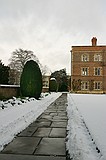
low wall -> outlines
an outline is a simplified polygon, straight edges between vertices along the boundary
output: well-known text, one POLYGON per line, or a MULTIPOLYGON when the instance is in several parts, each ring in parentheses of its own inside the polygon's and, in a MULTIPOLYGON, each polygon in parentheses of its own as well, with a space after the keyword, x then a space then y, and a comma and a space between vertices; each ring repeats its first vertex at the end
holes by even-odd
MULTIPOLYGON (((18 85, 0 85, 0 99, 6 99, 19 96, 20 94, 20 86, 18 85)), ((48 87, 44 88, 43 86, 42 91, 43 92, 48 92, 49 90, 49 88, 48 87)))
POLYGON ((48 92, 49 92, 49 87, 43 87, 42 90, 43 93, 48 92))
POLYGON ((12 98, 14 96, 15 97, 19 96, 20 90, 20 86, 18 85, 0 85, 0 99, 4 99, 7 98, 5 99, 12 98))
POLYGON ((85 94, 106 94, 106 91, 99 90, 101 91, 97 90, 98 91, 94 90, 96 91, 74 91, 76 92, 72 91, 70 92, 72 93, 85 94))

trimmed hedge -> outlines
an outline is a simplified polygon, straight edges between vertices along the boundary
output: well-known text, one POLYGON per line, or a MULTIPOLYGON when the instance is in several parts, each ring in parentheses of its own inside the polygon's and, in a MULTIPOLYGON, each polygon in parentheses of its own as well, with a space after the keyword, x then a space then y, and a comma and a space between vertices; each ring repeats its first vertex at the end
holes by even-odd
POLYGON ((49 84, 49 91, 52 92, 56 92, 57 90, 57 82, 55 78, 51 78, 49 84))
POLYGON ((42 76, 41 71, 38 65, 35 61, 31 60, 29 61, 27 61, 25 65, 21 76, 20 83, 20 87, 21 95, 25 97, 35 97, 37 99, 39 98, 42 91, 42 76))

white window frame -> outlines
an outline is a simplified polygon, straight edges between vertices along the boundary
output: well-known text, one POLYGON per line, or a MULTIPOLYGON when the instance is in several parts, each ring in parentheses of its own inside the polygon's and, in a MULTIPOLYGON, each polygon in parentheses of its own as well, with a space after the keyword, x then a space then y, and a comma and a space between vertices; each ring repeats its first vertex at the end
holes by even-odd
POLYGON ((85 62, 89 61, 89 55, 87 54, 83 54, 81 57, 81 61, 85 62))
POLYGON ((102 86, 102 82, 100 81, 95 81, 94 84, 94 90, 101 90, 102 86))
POLYGON ((81 70, 81 75, 84 76, 88 76, 89 74, 89 67, 82 67, 81 70))
POLYGON ((102 57, 101 54, 95 54, 94 57, 94 61, 98 61, 96 62, 101 61, 102 61, 102 57))
POLYGON ((100 67, 94 67, 94 75, 97 76, 101 76, 102 74, 102 68, 100 67))
POLYGON ((89 90, 89 81, 82 81, 81 84, 81 90, 89 90))

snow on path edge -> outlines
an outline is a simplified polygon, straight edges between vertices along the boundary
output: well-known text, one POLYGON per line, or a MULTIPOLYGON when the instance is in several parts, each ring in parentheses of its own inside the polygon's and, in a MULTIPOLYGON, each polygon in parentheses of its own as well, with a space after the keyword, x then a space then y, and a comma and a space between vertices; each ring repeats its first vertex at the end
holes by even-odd
POLYGON ((34 121, 36 120, 38 116, 44 112, 50 104, 54 102, 61 94, 62 93, 51 93, 46 97, 40 100, 37 100, 23 104, 19 106, 11 107, 11 108, 0 111, 0 151, 3 150, 4 146, 5 145, 12 141, 15 136, 27 127, 34 121))

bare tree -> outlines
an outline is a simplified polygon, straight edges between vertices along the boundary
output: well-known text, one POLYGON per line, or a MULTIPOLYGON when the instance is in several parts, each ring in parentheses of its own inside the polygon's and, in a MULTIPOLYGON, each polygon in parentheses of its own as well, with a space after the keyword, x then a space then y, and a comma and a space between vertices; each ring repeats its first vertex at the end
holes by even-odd
POLYGON ((34 60, 40 65, 41 65, 38 59, 34 54, 32 51, 28 50, 19 49, 19 50, 16 49, 13 53, 12 51, 12 55, 10 59, 10 65, 9 63, 10 68, 15 69, 20 72, 20 70, 21 72, 25 64, 28 60, 34 60))
POLYGON ((47 65, 43 65, 45 66, 41 66, 41 71, 43 76, 46 75, 51 75, 52 72, 51 71, 48 67, 47 65))
POLYGON ((10 72, 10 77, 9 81, 11 85, 11 83, 15 84, 19 84, 20 82, 20 77, 23 69, 26 62, 30 60, 33 60, 37 62, 40 68, 41 68, 42 65, 40 63, 38 59, 34 53, 32 51, 28 50, 24 50, 20 48, 20 49, 17 50, 17 48, 13 53, 12 51, 12 55, 10 59, 9 58, 10 62, 9 66, 12 71, 15 71, 13 72, 18 74, 13 74, 15 75, 14 79, 14 83, 10 80, 13 79, 13 75, 12 72, 10 72), (18 81, 15 80, 18 79, 18 81))
POLYGON ((45 65, 45 66, 42 65, 39 60, 36 56, 37 55, 34 55, 33 51, 28 50, 24 50, 20 48, 17 50, 17 49, 13 52, 12 53, 10 60, 9 58, 10 62, 9 66, 12 71, 10 71, 10 78, 9 80, 10 84, 19 84, 20 82, 20 77, 23 69, 26 62, 30 60, 33 60, 37 62, 41 70, 42 74, 43 75, 44 75, 49 72, 49 73, 51 72, 49 68, 45 65), (16 77, 13 77, 13 71, 15 76, 16 77), (14 79, 14 82, 13 80, 14 79))

